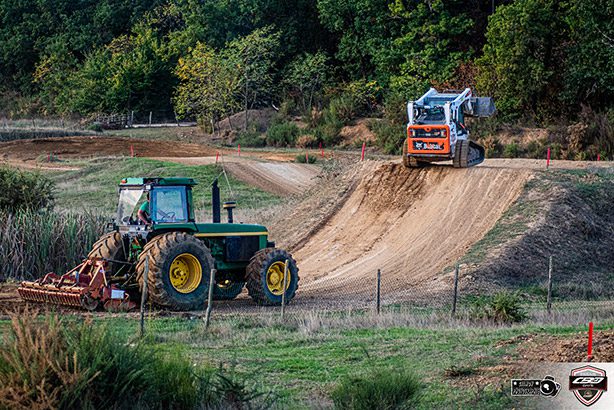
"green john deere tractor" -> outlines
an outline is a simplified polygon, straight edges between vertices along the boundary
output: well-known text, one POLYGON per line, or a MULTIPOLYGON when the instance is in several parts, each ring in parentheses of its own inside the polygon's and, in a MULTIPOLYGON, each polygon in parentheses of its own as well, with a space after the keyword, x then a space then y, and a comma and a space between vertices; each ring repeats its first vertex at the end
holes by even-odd
POLYGON ((250 297, 259 305, 280 305, 285 291, 285 300, 290 301, 294 296, 298 286, 298 268, 290 253, 284 250, 275 248, 275 244, 269 240, 266 227, 259 225, 233 223, 233 212, 236 202, 225 202, 223 206, 228 214, 228 223, 221 223, 220 195, 217 180, 212 184, 213 223, 195 223, 192 189, 197 184, 192 178, 128 178, 122 180, 119 186, 119 200, 117 217, 113 225, 113 230, 99 239, 88 256, 88 260, 106 260, 106 274, 109 283, 114 284, 113 290, 128 293, 134 301, 143 290, 146 265, 148 269, 147 281, 150 301, 161 307, 177 310, 189 310, 200 309, 206 304, 211 269, 217 269, 213 291, 214 299, 229 300, 235 298, 246 285, 250 297), (140 202, 144 203, 142 209, 150 220, 146 224, 134 213, 140 202))

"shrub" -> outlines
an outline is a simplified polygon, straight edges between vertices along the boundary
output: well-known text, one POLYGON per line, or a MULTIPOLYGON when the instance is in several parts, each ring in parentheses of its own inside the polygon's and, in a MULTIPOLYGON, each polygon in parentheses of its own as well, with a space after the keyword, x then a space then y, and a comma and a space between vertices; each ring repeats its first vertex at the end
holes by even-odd
POLYGON ((305 163, 314 164, 317 160, 316 155, 300 154, 298 154, 295 158, 295 162, 300 163, 305 163))
POLYGON ((87 130, 93 131, 98 133, 103 132, 103 129, 102 124, 98 122, 95 122, 87 126, 87 130))
POLYGON ((518 294, 505 291, 501 291, 493 296, 485 296, 479 297, 471 301, 470 314, 473 318, 492 320, 501 323, 507 323, 520 322, 526 319, 527 315, 522 305, 522 299, 518 294))
POLYGON ((357 376, 344 379, 332 392, 332 399, 336 409, 364 410, 373 409, 390 409, 413 408, 417 405, 417 395, 420 385, 416 377, 404 369, 390 369, 377 371, 365 376, 357 376))
POLYGON ((270 126, 267 132, 266 142, 269 145, 277 147, 281 147, 294 145, 299 133, 299 129, 295 124, 288 122, 284 122, 282 123, 274 124, 270 126))
POLYGON ((262 134, 256 131, 244 131, 239 134, 236 141, 239 145, 240 144, 245 147, 264 147, 266 144, 266 137, 262 134))
POLYGON ((518 144, 513 142, 512 143, 505 145, 503 151, 503 156, 506 158, 516 158, 519 156, 520 152, 520 148, 518 144))
POLYGON ((316 136, 308 134, 304 134, 299 137, 296 141, 296 146, 301 148, 316 147, 318 144, 318 139, 316 136))
POLYGON ((356 107, 354 99, 350 95, 342 94, 335 97, 330 101, 328 108, 324 111, 324 120, 327 121, 327 116, 329 121, 336 120, 340 121, 343 125, 347 125, 356 115, 356 107))
POLYGON ((37 210, 47 208, 52 208, 54 200, 53 192, 54 190, 54 184, 50 179, 39 173, 23 171, 5 166, 0 167, 0 210, 15 211, 21 209, 37 210))
POLYGON ((386 119, 379 121, 374 121, 369 124, 370 129, 376 134, 376 145, 387 154, 396 154, 400 155, 401 153, 402 144, 406 137, 405 127, 402 125, 397 125, 386 119))

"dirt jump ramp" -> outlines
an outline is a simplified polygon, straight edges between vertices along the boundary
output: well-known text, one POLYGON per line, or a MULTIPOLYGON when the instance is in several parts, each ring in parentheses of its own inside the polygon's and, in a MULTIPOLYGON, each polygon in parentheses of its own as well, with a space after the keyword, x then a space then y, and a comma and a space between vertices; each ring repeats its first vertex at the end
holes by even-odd
POLYGON ((364 301, 373 293, 376 272, 380 268, 389 292, 406 293, 407 289, 414 286, 434 287, 444 268, 451 266, 477 241, 485 235, 520 194, 525 182, 530 176, 530 171, 517 169, 478 167, 467 169, 456 169, 446 166, 435 166, 422 169, 408 169, 397 163, 364 164, 360 181, 344 203, 316 233, 293 252, 301 268, 301 292, 308 300, 337 301, 341 304, 364 301))

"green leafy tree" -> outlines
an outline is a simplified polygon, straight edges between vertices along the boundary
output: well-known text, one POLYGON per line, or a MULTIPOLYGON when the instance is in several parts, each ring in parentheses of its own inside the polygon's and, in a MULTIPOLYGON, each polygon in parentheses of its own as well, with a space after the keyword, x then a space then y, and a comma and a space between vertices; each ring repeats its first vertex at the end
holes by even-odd
POLYGON ((564 96, 566 102, 572 104, 583 103, 598 109, 612 106, 614 91, 614 0, 573 0, 566 3, 568 9, 565 20, 568 26, 569 40, 566 44, 567 53, 564 68, 565 89, 564 96))
POLYGON ((214 124, 225 114, 233 111, 237 106, 235 98, 239 84, 239 72, 235 67, 231 66, 221 53, 217 53, 214 49, 202 43, 198 43, 188 56, 179 59, 176 72, 180 82, 175 92, 174 101, 175 110, 180 117, 195 115, 201 124, 209 123, 214 124))
POLYGON ((562 64, 561 50, 563 29, 560 16, 563 10, 557 0, 518 0, 512 4, 498 7, 496 13, 491 17, 486 34, 487 40, 482 57, 477 60, 479 70, 478 79, 478 90, 496 98, 498 110, 506 118, 511 119, 521 117, 537 116, 544 119, 557 105, 557 96, 561 90, 560 68, 562 64))
POLYGON ((224 51, 225 56, 233 68, 239 75, 239 85, 237 89, 238 97, 242 103, 245 114, 244 130, 248 129, 248 110, 255 107, 265 105, 270 99, 274 90, 274 83, 276 64, 278 56, 277 52, 280 45, 279 33, 274 31, 272 27, 258 29, 246 36, 237 39, 230 42, 224 51))
POLYGON ((393 49, 399 61, 398 70, 391 78, 391 87, 394 92, 400 93, 407 98, 415 98, 425 92, 431 86, 437 86, 452 85, 462 89, 472 84, 452 84, 454 75, 461 64, 468 61, 475 51, 471 46, 471 36, 474 22, 468 15, 463 1, 456 1, 430 0, 409 3, 397 0, 391 6, 392 13, 403 21, 400 35, 394 40, 393 49))
POLYGON ((313 54, 306 53, 292 61, 287 69, 284 77, 286 86, 290 95, 299 104, 301 111, 306 112, 312 108, 318 98, 321 94, 322 88, 326 81, 329 72, 328 59, 325 54, 321 52, 313 54))

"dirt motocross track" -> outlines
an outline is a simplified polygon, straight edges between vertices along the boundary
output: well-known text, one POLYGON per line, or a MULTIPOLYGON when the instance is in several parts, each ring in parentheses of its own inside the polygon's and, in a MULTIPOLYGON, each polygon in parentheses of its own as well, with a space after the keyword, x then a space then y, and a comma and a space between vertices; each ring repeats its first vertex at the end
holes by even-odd
POLYGON ((484 236, 521 192, 524 184, 531 174, 529 170, 498 168, 483 166, 462 170, 441 166, 410 170, 397 163, 371 163, 362 168, 360 181, 341 206, 319 231, 293 252, 301 270, 301 294, 338 302, 349 301, 368 301, 372 295, 376 271, 381 268, 388 303, 403 298, 409 287, 428 285, 428 290, 435 293, 446 276, 441 274, 443 269, 452 265, 477 241, 484 236))

